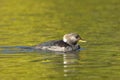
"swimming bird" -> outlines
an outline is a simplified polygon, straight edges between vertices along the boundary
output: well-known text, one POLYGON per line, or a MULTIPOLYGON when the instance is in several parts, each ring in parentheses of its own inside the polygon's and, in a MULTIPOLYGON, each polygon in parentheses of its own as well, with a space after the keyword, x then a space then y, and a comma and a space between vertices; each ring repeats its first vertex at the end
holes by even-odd
POLYGON ((85 41, 81 38, 79 34, 75 33, 68 33, 70 34, 66 34, 64 35, 62 40, 54 40, 42 43, 38 45, 34 46, 34 49, 46 50, 53 51, 67 52, 72 51, 79 50, 80 49, 80 45, 77 44, 79 40, 81 42, 87 42, 85 41))

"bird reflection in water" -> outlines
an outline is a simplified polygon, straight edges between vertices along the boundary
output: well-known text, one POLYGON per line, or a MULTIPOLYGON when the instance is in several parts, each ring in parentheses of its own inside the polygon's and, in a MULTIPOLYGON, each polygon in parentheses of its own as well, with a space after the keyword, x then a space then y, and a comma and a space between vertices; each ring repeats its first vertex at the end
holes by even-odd
POLYGON ((63 64, 64 68, 64 75, 65 77, 70 76, 76 76, 74 75, 78 73, 78 72, 77 68, 79 64, 79 58, 80 60, 79 55, 79 53, 77 52, 73 52, 75 53, 67 53, 63 54, 63 62, 64 66, 63 64))

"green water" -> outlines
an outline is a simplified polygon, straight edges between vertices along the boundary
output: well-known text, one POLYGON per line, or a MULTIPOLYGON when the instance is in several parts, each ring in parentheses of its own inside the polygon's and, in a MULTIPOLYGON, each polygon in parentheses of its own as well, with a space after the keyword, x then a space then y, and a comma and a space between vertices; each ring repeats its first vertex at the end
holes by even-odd
POLYGON ((0 48, 0 80, 64 80, 119 80, 120 78, 120 36, 119 38, 120 32, 120 0, 25 0, 1 0, 0 3, 0 47, 5 47, 5 46, 9 47, 20 46, 31 46, 47 41, 55 39, 61 39, 64 34, 71 32, 75 32, 80 34, 88 43, 79 43, 83 49, 80 52, 74 53, 65 54, 38 52, 31 51, 25 52, 21 50, 18 50, 11 48, 6 52, 3 52, 4 48, 0 48))

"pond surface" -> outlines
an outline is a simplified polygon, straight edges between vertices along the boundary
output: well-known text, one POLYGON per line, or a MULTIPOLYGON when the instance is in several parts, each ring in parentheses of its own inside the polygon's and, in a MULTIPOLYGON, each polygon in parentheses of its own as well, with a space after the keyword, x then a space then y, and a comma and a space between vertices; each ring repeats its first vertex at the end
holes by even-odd
POLYGON ((120 14, 119 16, 120 10, 120 0, 111 0, 107 1, 103 0, 50 0, 31 0, 27 1, 23 0, 1 0, 0 5, 0 80, 64 80, 62 79, 69 80, 119 80, 120 76, 120 36, 119 38, 120 32, 120 14), (37 44, 51 40, 62 39, 63 35, 71 32, 75 32, 81 35, 87 42, 85 43, 79 43, 81 46, 81 50, 77 52, 63 53, 49 52, 45 52, 35 51, 31 49, 23 49, 24 47, 28 47, 33 46, 37 44))

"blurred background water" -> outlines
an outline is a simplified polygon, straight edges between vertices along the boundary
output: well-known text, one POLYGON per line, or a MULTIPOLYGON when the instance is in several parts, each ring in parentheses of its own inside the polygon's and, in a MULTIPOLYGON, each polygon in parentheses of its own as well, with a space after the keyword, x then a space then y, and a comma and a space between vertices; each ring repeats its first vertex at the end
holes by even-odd
POLYGON ((120 8, 120 0, 108 0, 110 1, 104 0, 31 0, 27 1, 23 0, 1 0, 0 3, 0 80, 57 80, 63 80, 61 79, 70 80, 114 80, 119 80, 120 76, 120 49, 120 26, 119 28, 120 20, 120 14, 119 16, 120 8), (44 52, 35 51, 31 49, 21 49, 21 47, 31 46, 47 41, 57 39, 62 39, 63 35, 71 32, 75 32, 81 35, 81 37, 88 41, 85 43, 79 43, 83 49, 78 52, 74 52, 65 54, 64 53, 44 52))

